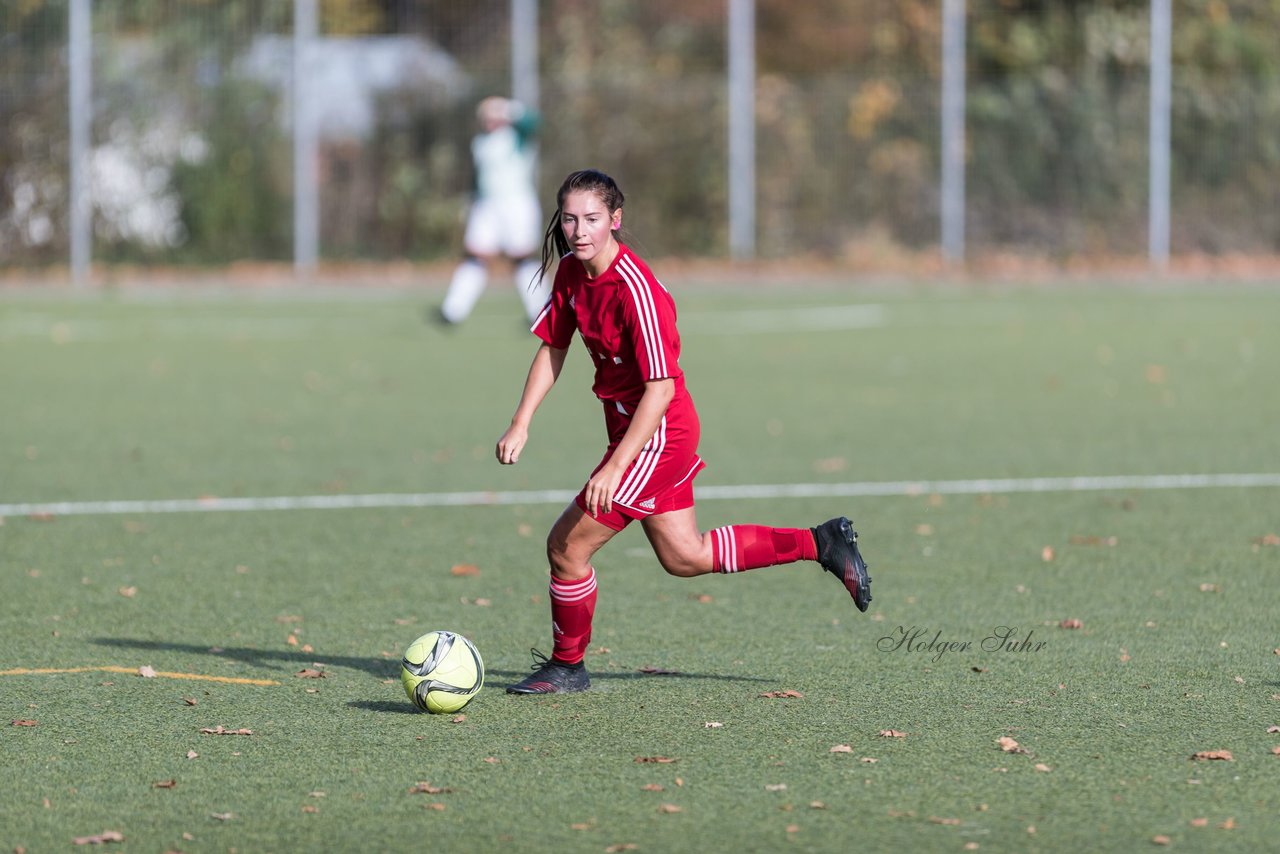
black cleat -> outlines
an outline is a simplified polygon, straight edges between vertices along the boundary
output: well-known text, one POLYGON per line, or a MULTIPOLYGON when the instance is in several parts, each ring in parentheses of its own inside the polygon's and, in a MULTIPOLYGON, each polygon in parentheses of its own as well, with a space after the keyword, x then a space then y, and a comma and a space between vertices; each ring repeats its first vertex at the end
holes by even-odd
POLYGON ((828 521, 812 529, 817 547, 818 559, 822 566, 842 581, 860 611, 866 611, 872 599, 870 590, 871 580, 866 563, 859 552, 857 543, 858 535, 847 518, 839 517, 828 521))
POLYGON ((536 649, 530 649, 534 659, 533 668, 535 672, 520 682, 507 686, 506 691, 512 694, 540 694, 581 692, 590 688, 590 678, 585 666, 580 662, 576 664, 567 664, 550 659, 536 649))

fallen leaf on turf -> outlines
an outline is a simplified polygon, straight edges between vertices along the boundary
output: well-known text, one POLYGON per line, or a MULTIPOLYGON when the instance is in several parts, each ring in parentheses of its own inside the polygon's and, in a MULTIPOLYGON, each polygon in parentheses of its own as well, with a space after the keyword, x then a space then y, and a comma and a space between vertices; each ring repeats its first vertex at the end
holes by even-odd
POLYGON ((809 805, 809 809, 818 809, 816 810, 826 809, 826 804, 821 801, 812 801, 809 805))
POLYGON ((1028 754, 1029 752, 1024 748, 1013 738, 1007 736, 1003 736, 996 740, 998 745, 1003 752, 1021 754, 1028 754))
POLYGON ((1280 536, 1273 533, 1269 533, 1261 537, 1254 539, 1253 542, 1256 545, 1265 546, 1280 547, 1280 536))
POLYGON ((1221 588, 1220 585, 1212 583, 1201 583, 1198 589, 1202 592, 1221 592, 1221 588))
POLYGON ((1210 751, 1203 751, 1195 753, 1191 758, 1194 760, 1210 760, 1233 761, 1233 756, 1230 750, 1212 750, 1210 751))
POLYGON ((294 624, 303 622, 303 617, 299 615, 280 615, 275 618, 275 622, 283 624, 294 624))
POLYGON ((1115 547, 1118 543, 1118 538, 1114 536, 1103 537, 1097 536, 1093 536, 1073 535, 1070 540, 1072 544, 1079 545, 1090 545, 1094 546, 1101 545, 1105 545, 1115 547))
POLYGON ((127 586, 125 587, 119 588, 118 593, 125 598, 132 598, 136 596, 137 592, 137 586, 127 586))
POLYGON ((1041 763, 1037 763, 1034 767, 1036 771, 1046 773, 1050 772, 1052 769, 1051 767, 1045 764, 1041 763))
POLYGON ((287 636, 286 643, 291 646, 296 646, 299 644, 299 640, 296 634, 291 633, 287 636))
POLYGON ((853 748, 849 744, 838 744, 829 749, 829 753, 853 753, 853 748))
POLYGON ((1083 628, 1083 624, 1081 620, 1074 618, 1068 618, 1062 620, 1059 624, 1059 628, 1066 629, 1079 629, 1083 628))
POLYGON ((928 820, 932 823, 943 825, 956 826, 962 824, 962 819, 950 817, 942 818, 944 817, 930 817, 928 820))
POLYGON ((654 783, 650 783, 645 785, 641 787, 642 791, 659 792, 666 790, 662 785, 654 783))
POLYGON ((308 668, 304 668, 294 675, 298 678, 309 678, 314 679, 323 678, 327 678, 327 674, 323 671, 308 668))
POLYGON ((225 729, 221 724, 214 728, 203 728, 199 731, 203 734, 224 735, 231 735, 248 736, 253 734, 252 730, 244 728, 233 730, 225 729))
POLYGON ((578 823, 574 823, 570 825, 570 829, 577 831, 587 831, 592 829, 593 825, 588 822, 580 822, 578 823))
POLYGON ((306 804, 301 807, 301 812, 313 814, 319 812, 319 808, 314 805, 306 804))
POLYGON ((1267 728, 1267 733, 1271 734, 1274 733, 1280 733, 1280 726, 1272 725, 1267 728))
POLYGON ((77 837, 73 839, 73 844, 78 845, 97 845, 114 842, 118 843, 124 841, 124 837, 121 832, 108 830, 100 834, 83 837, 77 837))
POLYGON ((1042 562, 1052 562, 1055 557, 1055 552, 1053 546, 1047 545, 1042 548, 1041 556, 1042 562))
POLYGON ((606 854, 620 854, 623 852, 636 850, 638 846, 632 843, 622 843, 609 846, 605 849, 606 854))
POLYGON ((149 665, 144 665, 139 667, 137 672, 138 676, 145 678, 155 678, 157 675, 156 671, 149 665))
POLYGON ((480 574, 480 568, 473 564, 457 564, 452 566, 451 570, 451 574, 455 576, 476 576, 480 574))
POLYGON ((34 727, 38 725, 38 721, 30 719, 17 719, 12 721, 12 725, 18 727, 34 727))
POLYGON ((633 762, 645 764, 668 764, 676 762, 678 759, 662 756, 641 756, 635 758, 633 762))
POLYGON ((758 696, 762 698, 803 698, 804 695, 798 691, 787 689, 789 690, 772 691, 759 694, 758 696))
POLYGON ((814 460, 813 467, 816 472, 821 473, 830 474, 840 472, 845 470, 847 466, 847 460, 843 457, 838 456, 827 458, 814 460))
POLYGON ((431 802, 423 805, 424 808, 436 811, 444 811, 446 808, 446 804, 439 802, 431 802))
POLYGON ((777 791, 783 791, 787 790, 787 786, 784 782, 779 784, 766 784, 764 787, 766 791, 776 792, 777 791))
POLYGON ((457 724, 465 722, 467 718, 465 714, 459 714, 452 718, 450 722, 457 724))
POLYGON ((190 760, 198 758, 199 754, 193 750, 189 750, 186 754, 186 758, 190 760))
POLYGON ((176 780, 172 779, 161 781, 153 783, 152 787, 158 789, 172 789, 176 787, 176 780))
POLYGON ((1152 838, 1152 843, 1158 845, 1166 846, 1171 844, 1171 840, 1170 837, 1162 835, 1157 835, 1152 838))
POLYGON ((668 803, 666 803, 659 805, 658 812, 669 814, 679 813, 683 811, 682 808, 676 805, 668 803))
POLYGON ((1272 748, 1272 754, 1275 755, 1280 756, 1280 746, 1279 746, 1272 748))
POLYGON ((1189 822, 1190 826, 1195 827, 1204 827, 1208 825, 1208 819, 1204 817, 1197 817, 1199 818, 1194 818, 1189 822))
POLYGON ((708 604, 714 601, 711 595, 704 593, 689 597, 701 604, 708 604))
POLYGON ((1218 825, 1218 829, 1229 830, 1235 829, 1237 825, 1234 817, 1230 817, 1218 825))
POLYGON ((232 821, 235 817, 234 813, 230 812, 226 812, 224 813, 214 813, 209 816, 212 818, 219 821, 232 821))
POLYGON ((192 707, 197 706, 198 702, 195 698, 187 697, 182 698, 183 703, 187 706, 192 707))
POLYGON ((907 733, 891 729, 880 730, 878 734, 880 737, 891 738, 903 738, 907 737, 907 733))
POLYGON ((874 764, 878 763, 878 759, 871 757, 862 757, 860 761, 865 764, 874 764))
POLYGON ((716 729, 721 728, 724 726, 722 722, 714 721, 709 721, 704 723, 704 728, 712 729, 716 729))
POLYGON ((423 781, 417 783, 407 791, 412 794, 417 793, 435 794, 450 793, 453 791, 451 788, 436 786, 428 782, 423 781))
POLYGON ((500 764, 501 760, 496 757, 490 756, 481 760, 488 764, 500 764))

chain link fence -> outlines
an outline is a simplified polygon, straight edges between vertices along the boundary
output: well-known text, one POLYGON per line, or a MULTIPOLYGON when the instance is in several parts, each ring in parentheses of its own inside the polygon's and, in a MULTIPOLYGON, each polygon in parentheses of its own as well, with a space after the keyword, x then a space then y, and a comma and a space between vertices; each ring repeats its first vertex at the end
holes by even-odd
MULTIPOLYGON (((93 258, 98 264, 215 265, 246 261, 289 262, 293 253, 292 0, 95 0, 92 4, 92 110, 88 158, 93 258)), ((939 235, 940 2, 758 2, 756 46, 756 254, 765 259, 811 258, 862 263, 937 250, 939 235)), ((1012 252, 1054 258, 1095 255, 1141 258, 1146 253, 1148 46, 1144 3, 1058 4, 1059 15, 1014 14, 1023 4, 988 1, 968 4, 966 230, 969 253, 1012 252)), ((320 4, 320 57, 311 82, 318 92, 319 245, 322 261, 434 261, 457 255, 471 178, 468 148, 478 98, 511 92, 511 0, 400 3, 326 2, 320 4)), ((628 226, 646 255, 718 258, 728 256, 727 68, 725 0, 543 0, 537 4, 541 186, 548 203, 564 173, 590 165, 615 174, 628 197, 628 226)), ((1253 3, 1250 19, 1223 11, 1225 4, 1174 3, 1172 252, 1280 252, 1280 75, 1274 40, 1280 7, 1253 3)), ((69 0, 13 0, 0 6, 0 263, 10 269, 64 266, 69 254, 69 0)))

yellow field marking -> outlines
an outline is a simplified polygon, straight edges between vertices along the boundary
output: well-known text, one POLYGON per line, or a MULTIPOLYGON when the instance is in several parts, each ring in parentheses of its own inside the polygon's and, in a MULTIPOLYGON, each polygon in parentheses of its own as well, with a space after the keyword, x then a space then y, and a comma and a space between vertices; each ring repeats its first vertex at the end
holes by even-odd
MULTIPOLYGON (((132 668, 108 665, 107 666, 65 668, 18 668, 0 671, 1 676, 59 674, 65 674, 89 672, 106 672, 133 675, 138 675, 138 668, 132 668)), ((210 675, 159 671, 155 671, 155 677, 162 678, 262 686, 280 685, 277 680, 218 676, 210 675)))

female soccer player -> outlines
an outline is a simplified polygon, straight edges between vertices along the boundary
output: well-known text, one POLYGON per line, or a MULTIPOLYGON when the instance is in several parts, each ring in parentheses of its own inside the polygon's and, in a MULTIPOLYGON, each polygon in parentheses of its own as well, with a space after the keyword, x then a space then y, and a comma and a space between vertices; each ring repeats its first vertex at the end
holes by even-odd
POLYGON ((515 415, 495 446, 498 462, 508 465, 518 462, 535 412, 557 379, 575 334, 580 335, 595 366, 593 391, 602 402, 609 446, 579 494, 554 524, 547 538, 553 642, 551 659, 535 651, 534 674, 507 688, 508 693, 533 694, 585 691, 591 683, 583 661, 591 635, 597 585, 591 557, 631 521, 639 519, 662 567, 673 576, 692 577, 711 572, 729 573, 804 560, 817 561, 842 582, 862 612, 871 600, 869 577, 850 521, 840 516, 809 530, 733 524, 702 534, 696 522, 692 482, 704 465, 697 453, 700 425, 679 364, 680 344, 674 300, 641 259, 617 238, 623 215, 623 195, 612 178, 594 169, 570 173, 558 191, 556 211, 547 227, 541 255, 544 276, 554 257, 560 259, 549 300, 531 330, 543 341, 534 356, 515 415))

